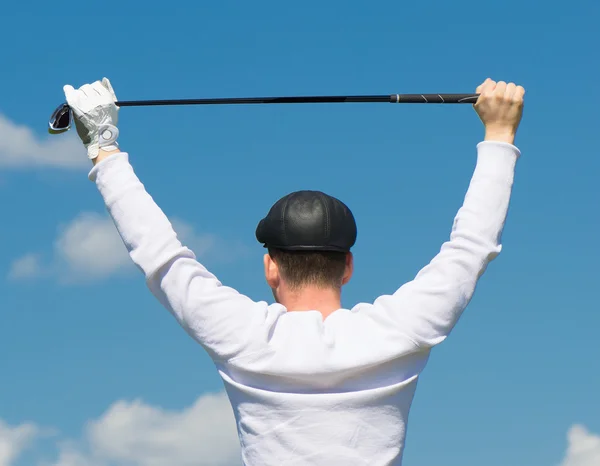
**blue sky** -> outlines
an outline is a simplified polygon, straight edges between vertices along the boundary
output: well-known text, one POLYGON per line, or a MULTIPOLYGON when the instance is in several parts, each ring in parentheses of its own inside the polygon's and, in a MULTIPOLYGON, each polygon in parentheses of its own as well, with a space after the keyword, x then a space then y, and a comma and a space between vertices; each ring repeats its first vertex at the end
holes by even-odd
MULTIPOLYGON (((216 439, 211 414, 226 406, 221 398, 202 398, 208 393, 220 393, 223 387, 209 359, 152 297, 115 238, 94 185, 87 180, 88 160, 72 134, 49 138, 45 131, 49 113, 64 100, 63 84, 80 85, 108 76, 120 99, 322 94, 373 94, 431 92, 471 92, 487 77, 518 82, 527 89, 525 113, 516 143, 522 151, 501 255, 488 269, 471 304, 450 338, 436 349, 421 380, 411 414, 405 456, 406 465, 480 465, 589 466, 598 452, 587 451, 588 460, 567 456, 569 431, 573 448, 588 441, 600 450, 598 262, 600 157, 597 148, 598 63, 593 59, 600 6, 592 0, 573 0, 569 4, 424 0, 420 2, 273 2, 179 2, 167 5, 150 2, 63 3, 57 8, 47 2, 11 3, 3 7, 0 119, 0 195, 4 199, 0 257, 0 441, 10 446, 15 458, 0 465, 103 466, 107 464, 150 464, 147 459, 123 454, 127 434, 116 420, 121 408, 131 427, 146 428, 137 407, 146 407, 166 432, 196 428, 194 441, 169 446, 173 464, 184 464, 186 452, 229 458, 230 433, 216 439)), ((271 299, 262 274, 262 249, 254 240, 254 226, 278 197, 298 189, 321 189, 346 201, 357 218, 356 272, 343 297, 346 307, 393 291, 424 267, 447 238, 474 167, 476 146, 484 132, 471 106, 359 105, 127 108, 120 111, 121 144, 147 188, 169 217, 173 217, 207 266, 224 282, 257 299, 271 299)))

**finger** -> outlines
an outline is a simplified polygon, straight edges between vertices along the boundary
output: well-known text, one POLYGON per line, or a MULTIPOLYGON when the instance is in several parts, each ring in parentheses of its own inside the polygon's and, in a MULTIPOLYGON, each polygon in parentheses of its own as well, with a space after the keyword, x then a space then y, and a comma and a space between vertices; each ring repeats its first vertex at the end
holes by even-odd
POLYGON ((497 83, 490 78, 488 78, 480 85, 478 93, 482 94, 486 94, 493 91, 497 83))
POLYGON ((79 91, 80 91, 87 97, 93 96, 96 91, 93 88, 91 84, 86 84, 81 87, 80 87, 79 91))
POLYGON ((73 86, 69 85, 65 85, 64 87, 63 85, 63 91, 65 95, 66 100, 69 105, 72 105, 76 99, 77 95, 77 92, 73 86))
POLYGON ((516 86, 515 92, 513 96, 513 101, 522 101, 525 94, 525 89, 521 86, 516 86))
POLYGON ((504 96, 506 92, 507 84, 507 83, 503 81, 499 81, 496 86, 494 91, 494 95, 499 98, 505 97, 504 96))
POLYGON ((508 100, 512 100, 514 95, 515 95, 516 89, 516 85, 512 82, 507 84, 505 94, 505 98, 508 100))
POLYGON ((494 81, 494 83, 487 86, 483 88, 482 96, 486 98, 487 99, 493 98, 497 85, 494 81))
POLYGON ((481 106, 483 102, 492 96, 496 85, 496 82, 491 79, 492 78, 488 78, 478 87, 476 92, 480 95, 479 96, 475 104, 475 109, 481 106))
POLYGON ((75 90, 73 86, 71 85, 67 85, 63 86, 63 91, 68 98, 69 95, 73 95, 75 92, 75 90))
POLYGON ((105 89, 101 82, 99 81, 95 81, 91 86, 92 90, 99 96, 102 96, 105 90, 105 89))
POLYGON ((115 100, 116 102, 116 95, 112 86, 109 79, 105 77, 102 80, 102 84, 111 94, 115 100))
MULTIPOLYGON (((109 79, 105 77, 102 81, 103 84, 110 94, 113 100, 113 102, 117 102, 117 100, 118 100, 111 83, 110 83, 109 79)), ((119 109, 118 105, 116 108, 119 109)))
POLYGON ((481 93, 483 89, 490 80, 491 82, 490 78, 487 78, 486 80, 479 85, 476 89, 476 93, 480 94, 481 93))

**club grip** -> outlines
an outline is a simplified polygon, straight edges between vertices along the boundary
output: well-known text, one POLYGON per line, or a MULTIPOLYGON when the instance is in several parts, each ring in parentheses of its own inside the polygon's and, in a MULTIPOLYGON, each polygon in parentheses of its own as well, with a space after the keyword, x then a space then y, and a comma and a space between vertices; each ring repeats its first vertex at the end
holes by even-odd
POLYGON ((475 104, 479 96, 478 94, 392 94, 390 97, 390 103, 420 103, 449 104, 475 104))

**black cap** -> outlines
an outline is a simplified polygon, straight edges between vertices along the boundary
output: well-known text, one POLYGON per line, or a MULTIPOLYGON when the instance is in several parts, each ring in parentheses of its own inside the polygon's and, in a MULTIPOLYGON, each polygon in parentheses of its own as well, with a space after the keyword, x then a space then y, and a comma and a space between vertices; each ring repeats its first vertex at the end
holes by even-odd
POLYGON ((348 252, 357 240, 357 228, 353 214, 347 206, 337 199, 322 192, 305 190, 291 193, 283 197, 272 206, 266 217, 259 222, 256 231, 256 239, 266 247, 276 248, 286 250, 303 250, 348 252))

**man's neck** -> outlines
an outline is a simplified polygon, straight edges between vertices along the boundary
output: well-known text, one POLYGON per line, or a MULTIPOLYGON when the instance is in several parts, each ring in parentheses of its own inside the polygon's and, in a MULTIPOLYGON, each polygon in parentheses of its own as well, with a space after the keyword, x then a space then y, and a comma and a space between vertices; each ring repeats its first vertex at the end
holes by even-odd
POLYGON ((278 301, 287 308, 288 312, 295 312, 316 310, 320 312, 325 320, 333 312, 341 308, 341 295, 340 290, 330 289, 325 289, 314 287, 306 287, 300 290, 284 292, 278 301))

